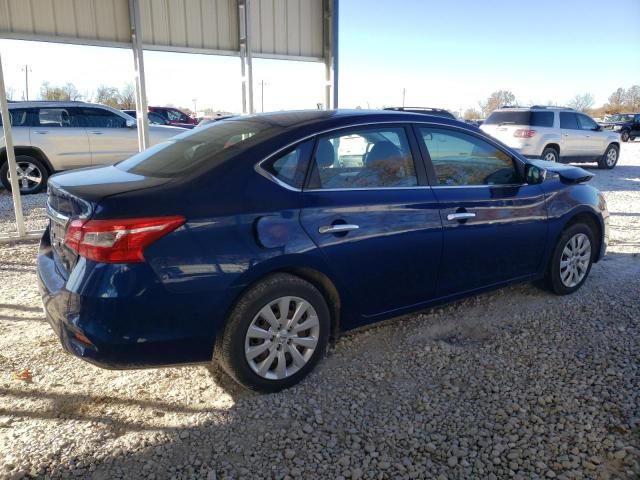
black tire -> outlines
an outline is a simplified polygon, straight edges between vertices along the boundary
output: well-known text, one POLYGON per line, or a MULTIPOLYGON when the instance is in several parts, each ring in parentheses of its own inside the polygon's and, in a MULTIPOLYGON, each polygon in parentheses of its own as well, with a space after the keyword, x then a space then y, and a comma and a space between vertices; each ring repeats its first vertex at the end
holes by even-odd
POLYGON ((598 169, 613 169, 617 164, 619 157, 619 147, 614 144, 610 144, 605 151, 605 152, 599 160, 598 163, 598 169))
POLYGON ((626 142, 630 140, 630 134, 628 130, 622 130, 620 134, 620 138, 622 142, 626 142))
POLYGON ((636 137, 634 136, 630 136, 629 139, 629 141, 635 141, 636 137))
MULTIPOLYGON (((245 388, 259 392, 267 393, 276 392, 294 385, 301 381, 315 366, 326 353, 331 325, 329 308, 322 294, 310 283, 294 275, 280 273, 269 276, 245 292, 235 306, 217 339, 214 354, 214 358, 231 377, 245 388), (281 379, 269 379, 258 374, 251 366, 245 352, 248 329, 259 316, 259 312, 282 297, 294 297, 304 300, 314 309, 317 316, 319 327, 316 346, 305 364, 296 372, 281 379)), ((278 345, 273 337, 269 340, 265 339, 264 343, 275 344, 278 351, 283 350, 282 356, 288 355, 287 362, 293 361, 287 345, 278 345)), ((269 361, 268 356, 260 362, 267 362, 274 367, 273 371, 277 370, 278 358, 269 361)))
MULTIPOLYGON (((19 168, 24 170, 30 168, 34 169, 29 174, 34 178, 40 178, 38 183, 27 180, 26 185, 21 184, 20 190, 21 194, 32 194, 39 193, 45 189, 49 175, 47 167, 39 160, 33 157, 25 155, 18 155, 16 158, 16 162, 19 168)), ((11 191, 11 185, 9 179, 9 174, 8 163, 6 160, 0 168, 0 180, 3 186, 9 191, 11 191)))
POLYGON ((546 147, 543 151, 540 158, 547 161, 557 162, 560 160, 560 156, 558 151, 556 148, 552 147, 546 147), (553 159, 550 158, 553 157, 553 159))
POLYGON ((595 257, 598 253, 595 251, 596 245, 593 231, 590 225, 583 223, 577 223, 568 227, 562 234, 556 245, 548 266, 545 281, 548 288, 554 293, 558 295, 564 295, 572 293, 579 289, 584 283, 588 277, 595 257), (590 255, 588 255, 588 264, 584 272, 584 276, 575 285, 567 284, 563 281, 561 270, 561 260, 567 259, 562 255, 571 240, 578 235, 583 235, 587 237, 590 245, 590 255))

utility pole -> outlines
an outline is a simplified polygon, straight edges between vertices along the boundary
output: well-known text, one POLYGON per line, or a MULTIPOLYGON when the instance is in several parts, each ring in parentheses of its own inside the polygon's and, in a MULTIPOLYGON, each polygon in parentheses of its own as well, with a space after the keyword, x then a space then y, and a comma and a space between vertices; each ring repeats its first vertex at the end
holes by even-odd
POLYGON ((261 111, 264 112, 264 87, 266 84, 267 83, 263 80, 262 79, 259 83, 259 84, 261 88, 261 111))
POLYGON ((194 117, 197 117, 197 99, 195 98, 193 99, 192 99, 194 107, 194 117))
POLYGON ((26 65, 21 69, 25 72, 25 100, 28 101, 29 99, 29 85, 28 76, 30 71, 32 71, 28 64, 24 64, 26 65))
POLYGON ((402 106, 404 109, 405 105, 405 100, 406 90, 403 86, 402 91, 402 106))

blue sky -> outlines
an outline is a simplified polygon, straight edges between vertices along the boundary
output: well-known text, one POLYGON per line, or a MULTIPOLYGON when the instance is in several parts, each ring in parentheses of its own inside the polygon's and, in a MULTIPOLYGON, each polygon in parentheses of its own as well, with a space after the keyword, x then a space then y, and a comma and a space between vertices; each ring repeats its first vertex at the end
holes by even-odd
MULTIPOLYGON (((591 92, 601 105, 615 88, 640 84, 640 0, 617 0, 613 2, 586 0, 519 2, 515 0, 458 0, 454 2, 443 0, 341 0, 340 21, 340 81, 341 107, 400 105, 405 87, 407 105, 444 107, 455 111, 474 106, 497 89, 510 89, 521 103, 565 103, 577 93, 591 92)), ((85 94, 92 94, 99 84, 121 86, 132 79, 132 57, 128 50, 0 40, 6 82, 19 99, 24 92, 24 73, 19 70, 25 62, 31 65, 30 94, 37 92, 41 83, 47 80, 54 85, 72 82, 85 94)), ((147 81, 150 104, 174 104, 192 107, 195 97, 199 109, 206 106, 231 111, 240 111, 240 64, 237 58, 146 52, 147 81)), ((312 108, 323 99, 324 66, 318 64, 254 60, 254 82, 265 81, 265 110, 292 108, 312 108)), ((260 88, 255 86, 255 105, 260 110, 260 88)))

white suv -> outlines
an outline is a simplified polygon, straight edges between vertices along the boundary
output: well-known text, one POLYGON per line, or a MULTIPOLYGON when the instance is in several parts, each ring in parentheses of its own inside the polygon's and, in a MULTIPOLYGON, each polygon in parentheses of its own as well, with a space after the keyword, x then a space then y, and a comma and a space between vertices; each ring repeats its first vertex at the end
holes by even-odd
MULTIPOLYGON (((64 102, 34 101, 32 102, 9 102, 9 111, 16 154, 18 179, 22 193, 36 193, 45 188, 48 177, 54 172, 89 166, 116 163, 138 152, 138 137, 135 120, 130 116, 108 106, 81 102, 64 102)), ((150 145, 157 144, 185 131, 181 128, 166 126, 149 125, 150 145)), ((0 180, 7 190, 10 186, 4 136, 0 140, 0 180)))
POLYGON ((618 162, 620 143, 620 134, 605 130, 588 116, 569 108, 534 106, 532 107, 503 107, 491 113, 480 128, 484 131, 527 157, 557 162, 597 162, 599 168, 613 169, 618 162))

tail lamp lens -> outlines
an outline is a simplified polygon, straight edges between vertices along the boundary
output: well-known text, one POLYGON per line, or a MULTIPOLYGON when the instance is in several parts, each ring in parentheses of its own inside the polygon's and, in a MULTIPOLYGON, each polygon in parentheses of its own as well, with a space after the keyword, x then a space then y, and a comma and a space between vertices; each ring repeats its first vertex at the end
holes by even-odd
POLYGON ((521 138, 529 138, 533 137, 536 133, 536 131, 532 129, 516 129, 514 133, 514 137, 521 138))
POLYGON ((115 263, 131 263, 144 261, 144 249, 155 241, 179 227, 185 223, 185 218, 180 216, 171 216, 169 217, 150 217, 129 219, 107 220, 74 220, 68 225, 65 236, 65 245, 79 255, 98 262, 115 263))

